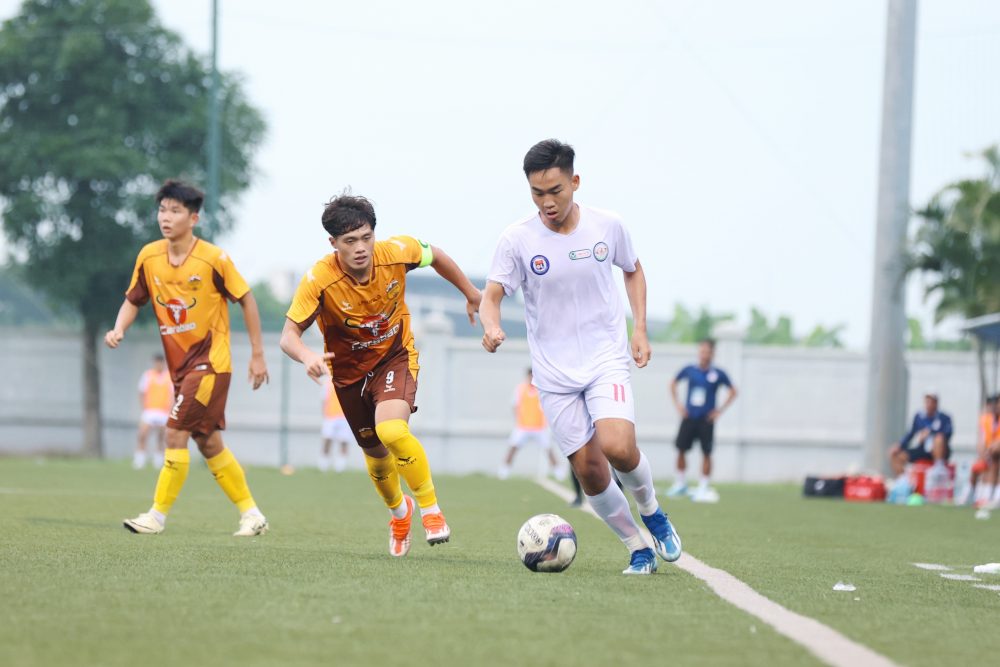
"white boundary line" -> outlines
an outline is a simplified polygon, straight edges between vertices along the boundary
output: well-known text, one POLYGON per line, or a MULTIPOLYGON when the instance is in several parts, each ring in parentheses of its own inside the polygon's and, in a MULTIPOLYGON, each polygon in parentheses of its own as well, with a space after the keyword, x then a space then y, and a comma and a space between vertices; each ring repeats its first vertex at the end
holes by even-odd
MULTIPOLYGON (((811 618, 796 613, 765 597, 727 572, 710 566, 685 552, 675 565, 704 582, 722 599, 773 627, 779 633, 801 645, 822 661, 834 667, 895 667, 895 663, 886 657, 850 639, 833 629, 811 618)), ((568 489, 549 479, 537 479, 537 483, 543 488, 567 501, 571 501, 575 495, 568 489)), ((599 519, 598 515, 588 505, 583 510, 599 519)))

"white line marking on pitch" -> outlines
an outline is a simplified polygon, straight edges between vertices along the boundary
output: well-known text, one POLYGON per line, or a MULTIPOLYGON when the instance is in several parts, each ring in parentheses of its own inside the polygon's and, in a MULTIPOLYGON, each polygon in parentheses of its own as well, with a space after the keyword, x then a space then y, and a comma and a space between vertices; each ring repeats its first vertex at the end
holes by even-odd
MULTIPOLYGON (((896 665, 890 659, 848 638, 837 631, 815 620, 792 611, 756 592, 749 586, 723 570, 712 567, 685 552, 675 565, 704 582, 722 599, 773 627, 776 631, 801 645, 822 661, 835 667, 891 667, 896 665)), ((567 501, 573 500, 573 493, 568 489, 548 479, 537 479, 539 486, 567 501)), ((600 519, 588 505, 583 510, 600 519)))
POLYGON ((945 565, 929 563, 912 563, 915 567, 931 571, 950 571, 954 568, 949 567, 945 565))
POLYGON ((982 581, 981 579, 973 575, 963 574, 939 573, 940 577, 950 580, 961 581, 982 581))

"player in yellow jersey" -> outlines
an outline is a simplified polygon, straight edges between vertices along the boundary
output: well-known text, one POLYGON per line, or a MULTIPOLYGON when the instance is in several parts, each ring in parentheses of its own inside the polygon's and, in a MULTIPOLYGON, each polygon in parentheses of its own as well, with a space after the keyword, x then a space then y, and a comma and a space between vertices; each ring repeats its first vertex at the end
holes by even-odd
POLYGON ((323 399, 322 403, 323 419, 321 428, 322 446, 317 466, 320 472, 327 472, 332 466, 335 472, 342 472, 346 468, 348 452, 348 443, 355 440, 332 383, 326 380, 323 384, 323 399), (333 450, 336 442, 337 449, 333 450))
POLYGON ((186 479, 190 462, 188 440, 193 438, 218 484, 240 512, 239 527, 234 536, 263 535, 269 526, 250 493, 242 467, 224 443, 220 431, 225 428, 224 411, 231 377, 230 334, 227 300, 240 303, 252 347, 249 375, 254 391, 269 379, 263 352, 259 311, 250 289, 224 250, 192 235, 205 196, 193 186, 169 179, 157 193, 158 223, 164 239, 147 244, 138 255, 129 287, 114 326, 104 337, 109 348, 117 348, 143 305, 152 301, 167 362, 174 384, 175 400, 167 420, 165 461, 158 478, 151 509, 123 523, 133 533, 155 534, 163 531, 167 515, 186 479))
POLYGON ((565 479, 565 471, 561 468, 551 448, 547 426, 540 402, 538 389, 532 384, 532 372, 529 367, 525 380, 517 386, 514 393, 513 406, 515 418, 515 426, 509 438, 509 449, 498 473, 498 479, 508 479, 513 461, 518 451, 527 444, 534 441, 547 456, 549 464, 548 472, 559 480, 565 479))
POLYGON ((155 445, 152 454, 153 466, 159 468, 163 466, 165 447, 165 428, 173 400, 173 382, 166 368, 165 360, 162 354, 155 354, 152 366, 143 373, 138 384, 141 412, 140 422, 137 435, 137 445, 133 457, 133 468, 139 470, 145 466, 147 459, 147 441, 150 434, 154 435, 155 445))
POLYGON ((317 382, 330 373, 347 420, 364 454, 367 470, 390 513, 390 555, 399 557, 408 554, 414 500, 401 492, 400 475, 405 479, 419 507, 429 545, 447 542, 451 532, 439 507, 427 458, 421 443, 410 433, 408 419, 414 410, 419 364, 410 325, 410 315, 404 300, 406 274, 413 269, 429 265, 463 294, 470 323, 474 325, 481 295, 450 257, 439 249, 406 235, 375 242, 374 231, 376 220, 373 205, 365 198, 345 194, 328 202, 321 219, 334 252, 320 259, 304 276, 294 296, 281 337, 281 350, 304 365, 308 375, 317 382), (325 354, 312 350, 302 341, 302 333, 316 321, 325 339, 325 354))

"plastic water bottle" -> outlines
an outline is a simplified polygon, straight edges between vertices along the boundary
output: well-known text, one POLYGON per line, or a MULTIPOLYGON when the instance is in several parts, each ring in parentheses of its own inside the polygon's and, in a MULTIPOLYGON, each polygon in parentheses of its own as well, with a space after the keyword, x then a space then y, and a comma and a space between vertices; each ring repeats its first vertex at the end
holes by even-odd
POLYGON ((951 486, 952 481, 947 467, 940 465, 934 465, 927 471, 925 480, 925 488, 927 501, 931 503, 940 503, 944 502, 950 498, 952 490, 951 486))
POLYGON ((964 498, 968 491, 971 468, 971 464, 967 461, 962 461, 957 465, 956 472, 956 476, 953 483, 954 489, 954 493, 953 497, 958 503, 958 499, 964 498))

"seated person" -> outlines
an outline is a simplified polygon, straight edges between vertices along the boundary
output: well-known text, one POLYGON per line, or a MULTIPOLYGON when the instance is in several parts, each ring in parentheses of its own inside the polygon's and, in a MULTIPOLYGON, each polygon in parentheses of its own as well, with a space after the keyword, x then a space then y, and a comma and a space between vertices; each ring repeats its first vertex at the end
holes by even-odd
POLYGON ((897 443, 892 446, 889 453, 890 462, 894 475, 898 477, 904 473, 907 464, 920 461, 933 462, 934 466, 945 466, 951 454, 950 441, 953 432, 952 421, 949 415, 938 410, 939 397, 936 391, 926 391, 924 398, 924 409, 915 415, 909 432, 897 443))
POLYGON ((998 470, 1000 470, 1000 394, 987 397, 986 408, 980 419, 980 425, 977 446, 977 458, 971 469, 970 483, 962 497, 955 503, 965 505, 972 496, 977 507, 982 507, 1000 505, 1000 490, 998 490, 998 470))

